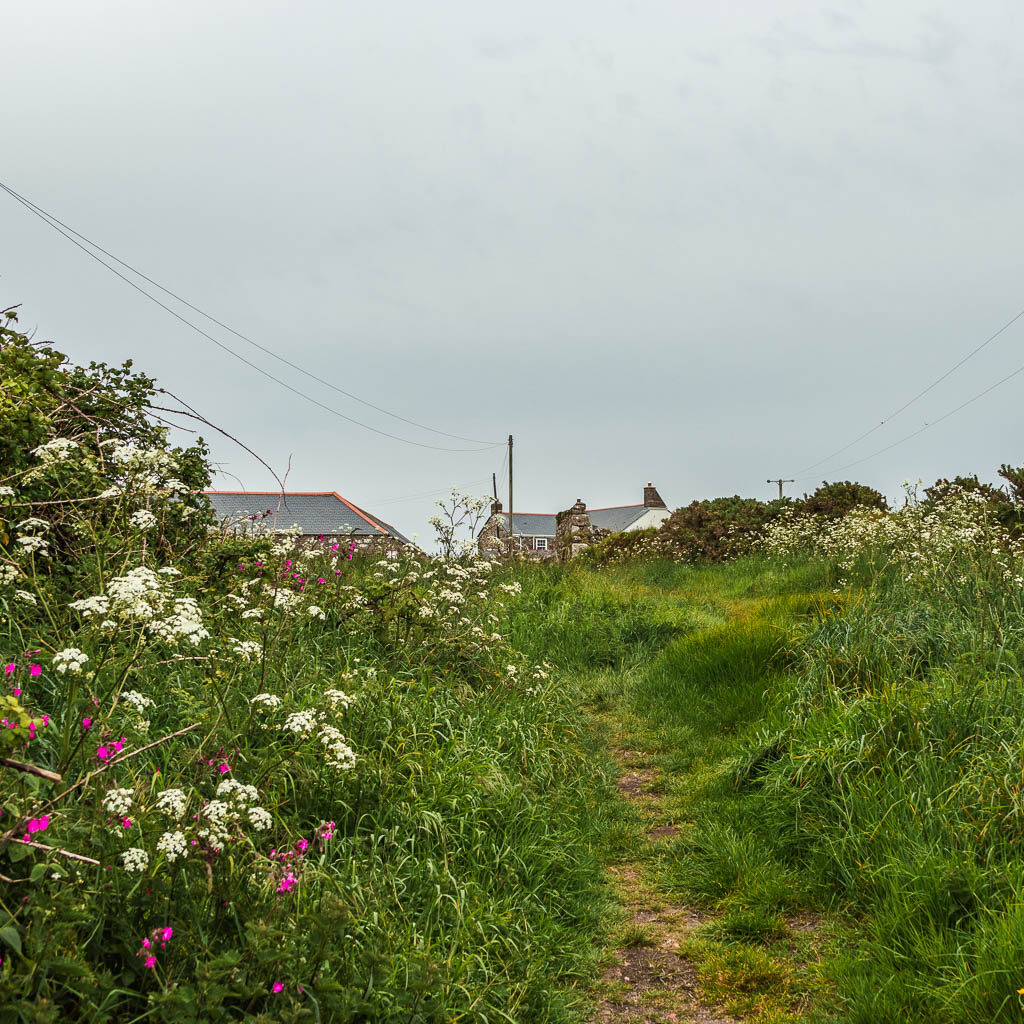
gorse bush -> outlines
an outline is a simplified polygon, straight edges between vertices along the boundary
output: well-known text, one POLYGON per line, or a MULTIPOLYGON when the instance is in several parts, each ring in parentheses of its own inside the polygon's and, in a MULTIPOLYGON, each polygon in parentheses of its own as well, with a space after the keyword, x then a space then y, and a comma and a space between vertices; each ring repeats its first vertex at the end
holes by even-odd
POLYGON ((147 416, 153 383, 124 369, 75 368, 49 347, 32 345, 8 324, 0 346, 5 443, 0 448, 0 665, 4 686, 0 745, 0 1021, 560 1020, 570 1012, 573 983, 592 956, 596 882, 590 809, 602 781, 582 743, 572 698, 508 643, 506 608, 519 584, 493 581, 491 565, 458 557, 435 561, 414 550, 396 559, 348 561, 327 543, 299 549, 291 536, 251 538, 214 531, 200 488, 209 479, 202 446, 175 450, 147 416))

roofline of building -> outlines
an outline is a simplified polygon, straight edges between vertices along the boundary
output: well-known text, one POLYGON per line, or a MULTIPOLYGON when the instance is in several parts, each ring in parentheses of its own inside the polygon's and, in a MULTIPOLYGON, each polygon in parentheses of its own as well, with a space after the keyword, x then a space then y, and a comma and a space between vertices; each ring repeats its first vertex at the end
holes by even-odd
POLYGON ((293 492, 281 491, 212 490, 202 492, 208 494, 218 494, 251 495, 255 496, 262 495, 274 496, 285 498, 290 495, 301 496, 333 496, 345 505, 380 533, 390 536, 388 532, 369 515, 336 492, 332 491, 293 492))

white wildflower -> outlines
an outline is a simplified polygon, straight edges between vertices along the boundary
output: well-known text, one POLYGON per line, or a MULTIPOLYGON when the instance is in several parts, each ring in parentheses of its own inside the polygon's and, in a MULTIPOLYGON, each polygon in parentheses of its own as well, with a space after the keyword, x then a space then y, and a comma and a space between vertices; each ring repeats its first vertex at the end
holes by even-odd
POLYGON ((311 735, 316 727, 316 720, 314 714, 309 711, 301 711, 290 714, 285 721, 283 727, 286 730, 303 736, 307 736, 311 735))
POLYGON ((242 612, 241 619, 257 619, 262 618, 264 613, 262 608, 252 608, 242 612))
POLYGON ((143 531, 148 530, 155 526, 158 521, 156 516, 148 510, 142 509, 132 513, 129 517, 130 523, 136 528, 143 531))
POLYGON ((221 798, 238 800, 244 806, 254 804, 259 798, 256 787, 240 783, 232 779, 221 781, 217 788, 216 795, 221 798))
POLYGON ((79 449, 79 444, 69 439, 57 437, 34 449, 31 453, 36 456, 46 465, 56 462, 63 462, 69 457, 72 451, 79 449))
POLYGON ((105 595, 94 596, 74 601, 69 604, 69 608, 80 612, 84 618, 89 618, 95 615, 107 615, 109 608, 109 598, 105 595))
POLYGON ((103 798, 102 805, 109 813, 120 816, 126 815, 132 806, 131 790, 122 788, 111 788, 103 798))
POLYGON ((241 641, 231 638, 233 652, 238 655, 241 660, 248 663, 254 658, 258 658, 262 653, 263 647, 261 643, 256 641, 241 641))
POLYGON ((0 564, 0 585, 10 584, 21 575, 15 566, 7 564, 0 564))
POLYGON ((17 538, 17 543, 28 553, 39 553, 46 556, 48 550, 48 546, 46 541, 43 537, 32 535, 25 535, 17 538))
POLYGON ((15 597, 25 603, 33 606, 38 605, 35 596, 29 592, 20 589, 15 591, 15 597))
POLYGON ((121 699, 130 705, 137 713, 142 714, 146 709, 154 706, 154 701, 135 690, 126 690, 121 695, 121 699))
POLYGON ((163 791, 157 798, 155 805, 157 809, 177 819, 181 818, 185 811, 187 800, 185 793, 181 789, 171 788, 163 791))
POLYGON ((328 764, 345 770, 351 769, 355 766, 356 755, 347 744, 343 735, 334 727, 327 725, 321 727, 319 738, 326 751, 328 764))
POLYGON ((176 577, 181 575, 181 572, 177 569, 171 566, 167 566, 158 570, 159 575, 170 577, 176 577))
POLYGON ((101 492, 97 497, 100 499, 112 499, 120 496, 122 492, 121 487, 114 485, 101 492))
POLYGON ((13 497, 15 493, 14 489, 6 485, 2 485, 0 488, 0 497, 13 497))
POLYGON ((84 664, 89 661, 89 657, 77 648, 66 648, 55 653, 52 663, 57 672, 63 674, 68 671, 74 674, 80 673, 84 664))
POLYGON ((271 828, 272 824, 272 816, 267 810, 261 807, 251 807, 248 811, 249 821, 256 830, 261 831, 265 831, 271 828))
POLYGON ((122 855, 125 870, 129 872, 142 872, 148 867, 149 861, 149 856, 147 852, 139 848, 128 848, 122 855))
POLYGON ((28 517, 16 526, 18 530, 29 532, 38 530, 44 532, 50 528, 50 523, 36 517, 28 517))
POLYGON ((280 697, 276 695, 268 693, 259 693, 250 700, 251 704, 271 709, 275 709, 281 705, 282 701, 280 697))
POLYGON ((164 832, 156 845, 157 851, 164 854, 168 862, 173 862, 179 858, 187 857, 188 847, 184 836, 181 831, 164 832))
POLYGON ((325 619, 325 611, 316 605, 310 605, 307 609, 307 614, 312 618, 321 620, 321 621, 325 619))
POLYGON ((328 689, 323 693, 333 708, 345 710, 352 704, 352 698, 343 691, 335 689, 328 689))

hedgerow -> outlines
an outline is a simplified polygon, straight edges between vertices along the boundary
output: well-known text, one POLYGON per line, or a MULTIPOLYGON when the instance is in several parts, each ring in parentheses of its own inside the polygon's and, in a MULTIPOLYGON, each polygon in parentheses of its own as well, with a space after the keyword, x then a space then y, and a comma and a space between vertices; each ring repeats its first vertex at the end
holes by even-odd
POLYGON ((412 548, 397 558, 350 560, 332 544, 298 547, 292 535, 246 536, 216 530, 201 490, 209 478, 204 445, 175 449, 151 414, 154 383, 130 368, 79 367, 19 334, 9 317, 0 339, 0 666, 4 685, 0 748, 0 1021, 562 1020, 567 1017, 600 909, 589 809, 602 780, 583 744, 572 696, 508 644, 504 603, 518 586, 494 581, 491 565, 458 555, 435 560, 412 548))

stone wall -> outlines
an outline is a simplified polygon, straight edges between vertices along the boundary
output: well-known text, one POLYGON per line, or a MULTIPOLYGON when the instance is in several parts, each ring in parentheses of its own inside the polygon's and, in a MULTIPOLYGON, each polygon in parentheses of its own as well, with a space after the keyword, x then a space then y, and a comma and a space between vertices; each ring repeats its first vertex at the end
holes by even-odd
POLYGON ((555 558, 561 562, 567 561, 609 534, 608 530, 596 528, 591 521, 586 506, 580 498, 576 503, 568 509, 558 513, 556 517, 556 534, 554 542, 555 558))

